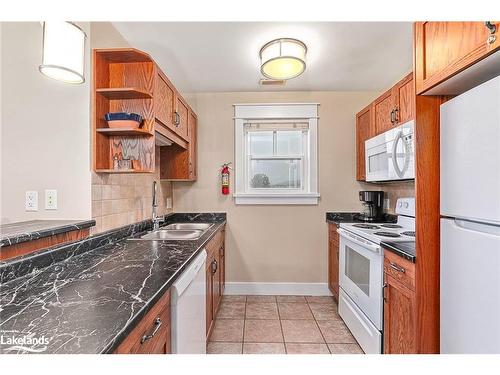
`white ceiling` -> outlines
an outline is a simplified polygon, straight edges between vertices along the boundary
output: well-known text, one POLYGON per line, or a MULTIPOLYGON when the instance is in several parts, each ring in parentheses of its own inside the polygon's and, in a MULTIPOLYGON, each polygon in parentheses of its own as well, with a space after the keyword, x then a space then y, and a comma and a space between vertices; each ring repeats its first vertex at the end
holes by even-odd
POLYGON ((412 69, 412 25, 408 22, 343 22, 309 23, 239 22, 232 23, 212 22, 113 22, 114 26, 132 46, 150 53, 181 92, 254 91, 285 90, 303 91, 316 90, 350 91, 386 89, 412 69), (280 37, 290 37, 302 40, 308 48, 306 73, 287 82, 285 87, 262 87, 257 83, 261 77, 258 52, 264 43, 280 37))

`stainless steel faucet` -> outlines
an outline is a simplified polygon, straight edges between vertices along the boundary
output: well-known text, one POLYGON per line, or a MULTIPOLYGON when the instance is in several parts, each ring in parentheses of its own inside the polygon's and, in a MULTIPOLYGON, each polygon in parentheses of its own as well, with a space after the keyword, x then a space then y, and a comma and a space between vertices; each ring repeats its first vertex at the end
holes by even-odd
POLYGON ((153 180, 152 195, 152 217, 153 231, 155 231, 159 229, 159 224, 165 221, 163 218, 157 216, 156 207, 158 206, 157 189, 157 182, 153 180))

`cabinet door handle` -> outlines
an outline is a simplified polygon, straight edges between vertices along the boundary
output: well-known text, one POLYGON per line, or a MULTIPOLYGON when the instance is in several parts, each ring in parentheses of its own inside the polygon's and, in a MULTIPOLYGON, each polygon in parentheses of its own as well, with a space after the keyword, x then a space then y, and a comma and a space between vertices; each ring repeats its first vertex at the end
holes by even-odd
POLYGON ((155 325, 155 327, 151 333, 143 336, 141 339, 141 344, 153 338, 160 328, 162 324, 161 318, 157 317, 154 323, 155 325))
POLYGON ((386 291, 388 284, 385 282, 384 281, 383 288, 383 298, 384 302, 387 302, 386 291))
POLYGON ((217 260, 213 260, 212 265, 212 272, 214 275, 217 271, 218 265, 217 260))
POLYGON ((390 114, 390 118, 391 124, 394 124, 395 121, 394 116, 394 110, 392 110, 390 114))
POLYGON ((395 270, 402 273, 405 273, 405 269, 392 262, 390 262, 390 267, 395 270))
POLYGON ((180 116, 176 110, 174 113, 174 124, 176 127, 179 126, 180 122, 180 116))
POLYGON ((395 124, 399 123, 399 109, 397 106, 394 110, 394 122, 395 124))

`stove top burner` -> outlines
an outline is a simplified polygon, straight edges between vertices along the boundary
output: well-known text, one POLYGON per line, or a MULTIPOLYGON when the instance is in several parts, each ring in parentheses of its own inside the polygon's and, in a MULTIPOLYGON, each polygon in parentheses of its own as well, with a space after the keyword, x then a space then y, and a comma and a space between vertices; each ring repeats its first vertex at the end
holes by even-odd
POLYGON ((394 238, 401 237, 401 235, 397 233, 391 232, 379 231, 381 232, 375 232, 374 234, 379 236, 386 237, 390 237, 394 238))
POLYGON ((353 224, 353 228, 354 227, 365 229, 380 229, 380 227, 376 225, 368 224, 353 224))
POLYGON ((387 228, 404 228, 400 225, 396 224, 383 224, 380 226, 387 228))
POLYGON ((401 234, 412 237, 415 237, 415 231, 405 231, 401 232, 401 234))

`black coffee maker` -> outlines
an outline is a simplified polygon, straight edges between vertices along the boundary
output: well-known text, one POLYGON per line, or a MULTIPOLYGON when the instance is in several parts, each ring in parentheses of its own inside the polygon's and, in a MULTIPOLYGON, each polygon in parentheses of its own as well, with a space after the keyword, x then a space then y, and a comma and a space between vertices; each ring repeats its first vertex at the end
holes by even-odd
POLYGON ((368 222, 381 221, 383 216, 384 191, 359 191, 359 199, 363 205, 363 211, 360 215, 360 219, 368 222))

